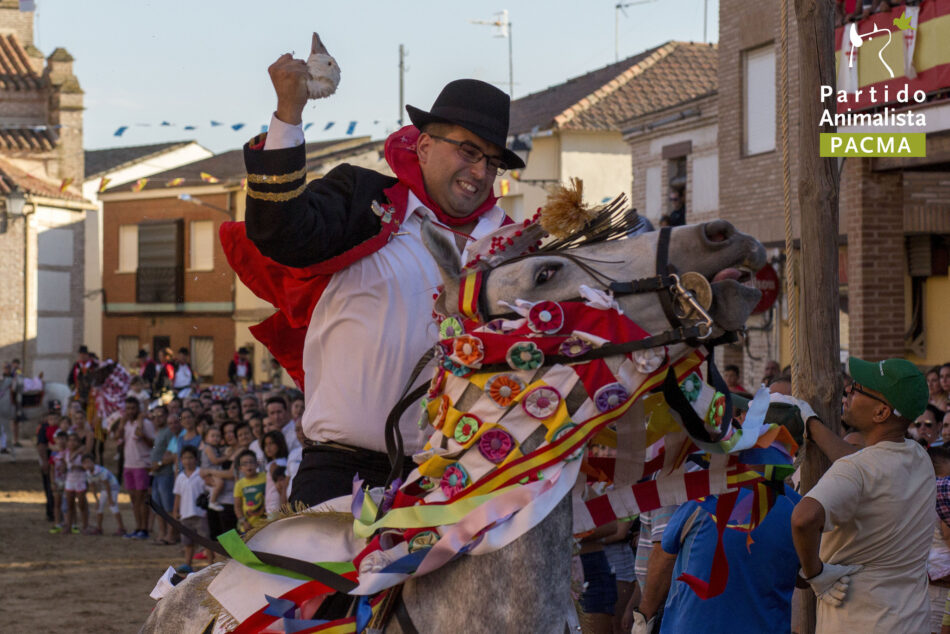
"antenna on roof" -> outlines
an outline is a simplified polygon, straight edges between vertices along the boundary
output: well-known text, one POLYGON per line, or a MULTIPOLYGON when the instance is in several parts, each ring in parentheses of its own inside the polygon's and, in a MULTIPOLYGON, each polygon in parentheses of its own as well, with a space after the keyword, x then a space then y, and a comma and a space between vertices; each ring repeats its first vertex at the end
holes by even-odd
POLYGON ((628 15, 624 9, 631 6, 650 3, 656 0, 637 0, 629 2, 618 2, 615 6, 615 61, 619 61, 619 16, 622 11, 625 17, 628 15))

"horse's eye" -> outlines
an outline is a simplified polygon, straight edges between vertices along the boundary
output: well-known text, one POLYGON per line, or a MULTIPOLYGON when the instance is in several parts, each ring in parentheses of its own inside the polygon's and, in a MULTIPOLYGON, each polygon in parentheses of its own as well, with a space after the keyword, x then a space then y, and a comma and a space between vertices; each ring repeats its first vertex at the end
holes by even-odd
POLYGON ((552 279, 560 268, 560 265, 553 264, 547 265, 538 270, 535 275, 535 284, 540 285, 545 283, 552 279))

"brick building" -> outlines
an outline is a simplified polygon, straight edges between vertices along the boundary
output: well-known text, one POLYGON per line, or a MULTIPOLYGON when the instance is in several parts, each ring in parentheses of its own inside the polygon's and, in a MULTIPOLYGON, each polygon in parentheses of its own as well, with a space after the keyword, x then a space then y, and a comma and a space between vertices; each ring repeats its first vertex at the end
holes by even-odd
POLYGON ((630 146, 633 180, 631 200, 633 207, 657 225, 661 216, 672 211, 668 194, 675 189, 686 202, 687 223, 701 222, 717 216, 719 207, 718 146, 717 50, 715 45, 690 45, 677 47, 642 79, 653 84, 652 95, 636 102, 635 114, 621 123, 623 138, 630 146))
POLYGON ((43 372, 48 380, 64 381, 83 337, 83 303, 84 217, 89 205, 78 190, 83 178, 82 126, 83 94, 72 68, 73 59, 65 49, 57 48, 46 59, 33 43, 33 12, 20 10, 17 0, 0 0, 0 254, 0 360, 21 359, 28 374, 43 372))
MULTIPOLYGON (((244 219, 245 197, 242 182, 246 175, 242 150, 234 150, 151 175, 145 182, 108 189, 99 196, 103 203, 103 264, 104 314, 102 322, 103 353, 132 368, 139 348, 151 353, 166 347, 189 347, 193 370, 203 383, 226 383, 228 366, 238 346, 253 348, 255 380, 265 380, 266 351, 253 340, 247 328, 273 314, 273 307, 255 297, 236 277, 226 260, 217 235, 222 222, 244 219)), ((382 144, 363 138, 307 144, 308 179, 318 177, 343 160, 379 170, 382 144)))
MULTIPOLYGON (((903 50, 894 46, 891 63, 899 72, 890 85, 925 86, 926 102, 913 105, 913 112, 926 114, 927 125, 925 129, 839 128, 838 132, 927 132, 927 158, 847 158, 841 172, 838 236, 828 236, 839 244, 841 358, 851 355, 874 360, 896 356, 927 366, 950 359, 950 330, 944 308, 950 300, 950 282, 947 277, 947 236, 950 231, 950 106, 947 101, 946 69, 950 68, 950 51, 939 43, 946 35, 924 17, 950 14, 950 0, 927 0, 923 3, 914 62, 919 77, 911 81, 899 74, 903 66, 903 50)), ((782 258, 784 249, 784 231, 780 113, 780 0, 752 3, 724 0, 720 1, 719 76, 718 85, 719 215, 764 242, 774 260, 782 258)), ((785 306, 779 305, 770 322, 751 322, 747 353, 737 346, 725 351, 725 361, 741 365, 745 384, 755 383, 767 358, 778 358, 784 366, 791 361, 785 306)), ((798 196, 799 72, 798 47, 794 5, 789 2, 789 128, 793 235, 800 235, 798 196)), ((857 54, 862 86, 875 84, 874 59, 884 40, 870 41, 857 54)), ((889 27, 902 8, 896 7, 893 14, 879 14, 869 19, 889 27)), ((880 113, 885 105, 906 111, 907 105, 879 103, 864 111, 880 113)), ((843 41, 840 28, 835 41, 843 41)))
POLYGON ((96 209, 87 211, 85 226, 85 249, 84 342, 93 350, 102 350, 102 321, 104 306, 102 276, 102 204, 98 197, 103 186, 117 187, 175 167, 213 156, 212 152, 193 141, 181 141, 137 146, 131 146, 85 151, 85 177, 82 187, 82 193, 85 199, 96 205, 96 209))

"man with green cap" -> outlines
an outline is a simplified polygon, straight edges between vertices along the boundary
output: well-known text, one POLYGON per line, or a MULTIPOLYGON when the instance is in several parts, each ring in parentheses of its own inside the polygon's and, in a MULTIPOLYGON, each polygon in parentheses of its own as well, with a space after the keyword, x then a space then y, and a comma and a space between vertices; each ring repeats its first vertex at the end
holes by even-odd
POLYGON ((925 450, 915 441, 904 438, 909 424, 923 411, 929 399, 925 377, 912 363, 901 359, 890 359, 874 363, 851 357, 848 368, 855 382, 848 388, 841 418, 863 436, 867 447, 860 449, 842 440, 819 420, 807 403, 800 402, 806 437, 834 462, 830 468, 797 505, 792 515, 792 535, 801 565, 800 577, 811 586, 818 598, 817 632, 929 632, 927 560, 936 520, 934 470, 925 450))

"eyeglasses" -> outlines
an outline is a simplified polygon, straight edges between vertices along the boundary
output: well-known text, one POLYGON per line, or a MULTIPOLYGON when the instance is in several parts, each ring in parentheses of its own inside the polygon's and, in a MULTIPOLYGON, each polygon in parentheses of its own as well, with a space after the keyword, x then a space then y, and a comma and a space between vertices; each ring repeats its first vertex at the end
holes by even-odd
POLYGON ((889 403, 883 399, 872 394, 862 389, 860 385, 856 383, 853 383, 844 390, 845 398, 854 392, 858 392, 867 397, 876 400, 885 405, 893 411, 894 407, 889 403))
POLYGON ((916 427, 924 426, 925 427, 930 428, 934 427, 934 423, 932 422, 917 421, 912 424, 916 427))
POLYGON ((476 164, 484 158, 486 161, 488 169, 498 175, 503 174, 508 168, 507 164, 499 157, 491 156, 485 153, 473 143, 466 141, 459 141, 440 136, 429 134, 431 138, 439 140, 457 146, 458 153, 467 163, 476 164))

